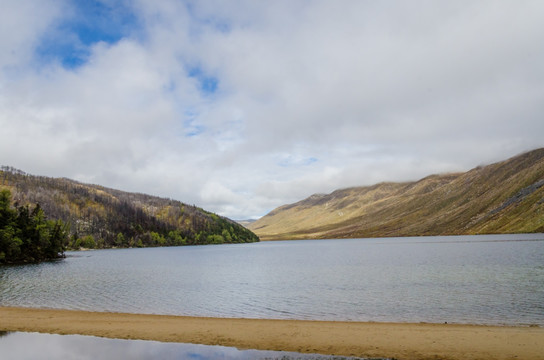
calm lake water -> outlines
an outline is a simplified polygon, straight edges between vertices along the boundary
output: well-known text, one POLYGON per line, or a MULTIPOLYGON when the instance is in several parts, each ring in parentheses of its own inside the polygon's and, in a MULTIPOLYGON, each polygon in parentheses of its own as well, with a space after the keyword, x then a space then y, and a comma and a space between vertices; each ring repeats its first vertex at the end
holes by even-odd
POLYGON ((35 265, 0 267, 0 305, 161 314, 222 317, 334 320, 415 322, 437 322, 526 325, 533 324, 544 326, 544 234, 521 235, 436 237, 292 241, 267 242, 247 244, 69 252, 65 260, 35 265))
POLYGON ((0 333, 0 356, 7 353, 10 360, 55 360, 59 359, 68 360, 96 359, 105 360, 152 360, 159 359, 163 360, 176 359, 215 360, 219 359, 226 360, 253 360, 257 359, 266 360, 355 360, 361 358, 305 354, 290 352, 250 350, 240 350, 232 347, 214 346, 178 343, 165 343, 152 341, 107 339, 89 336, 73 335, 60 335, 18 332, 0 333))

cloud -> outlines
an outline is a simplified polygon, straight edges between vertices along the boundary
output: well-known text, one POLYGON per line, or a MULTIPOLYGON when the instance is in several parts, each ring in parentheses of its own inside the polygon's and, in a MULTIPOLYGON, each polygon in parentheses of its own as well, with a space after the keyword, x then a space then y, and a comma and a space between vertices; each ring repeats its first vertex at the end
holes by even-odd
POLYGON ((55 1, 41 2, 33 0, 23 0, 19 1, 6 1, 2 2, 2 10, 0 13, 0 68, 2 79, 1 85, 5 82, 5 79, 11 79, 15 77, 25 70, 33 60, 33 56, 43 37, 43 33, 49 30, 53 23, 62 16, 62 9, 65 2, 61 0, 55 1))
POLYGON ((181 200, 235 218, 257 217, 284 203, 296 201, 317 192, 330 192, 337 188, 387 181, 413 180, 432 173, 464 170, 543 146, 544 48, 543 5, 538 2, 476 1, 441 2, 281 1, 265 2, 243 1, 92 1, 89 9, 74 1, 25 1, 6 1, 0 21, 0 92, 1 162, 35 174, 69 177, 131 191, 145 192, 181 200))

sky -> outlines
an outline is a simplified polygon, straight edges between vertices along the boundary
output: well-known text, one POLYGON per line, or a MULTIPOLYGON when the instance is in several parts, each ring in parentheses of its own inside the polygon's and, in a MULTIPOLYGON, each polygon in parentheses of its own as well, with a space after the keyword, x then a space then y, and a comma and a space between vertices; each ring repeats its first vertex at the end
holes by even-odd
POLYGON ((0 163, 38 176, 65 177, 88 183, 175 199, 235 219, 257 218, 284 204, 296 202, 316 193, 330 193, 336 189, 388 181, 414 181, 431 174, 464 171, 544 146, 544 2, 539 0, 372 1, 250 0, 185 1, 177 0, 0 0, 0 163))

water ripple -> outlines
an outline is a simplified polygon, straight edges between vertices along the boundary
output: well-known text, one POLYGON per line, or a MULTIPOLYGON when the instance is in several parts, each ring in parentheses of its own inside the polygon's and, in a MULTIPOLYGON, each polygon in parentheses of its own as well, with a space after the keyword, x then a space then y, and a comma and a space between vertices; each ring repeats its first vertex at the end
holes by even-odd
POLYGON ((461 241, 439 238, 408 242, 404 239, 307 241, 171 248, 108 250, 69 254, 64 261, 34 265, 0 267, 0 304, 90 310, 203 316, 330 320, 479 323, 496 324, 544 324, 544 241, 509 241, 504 237, 494 240, 487 236, 484 241, 463 237, 461 241))

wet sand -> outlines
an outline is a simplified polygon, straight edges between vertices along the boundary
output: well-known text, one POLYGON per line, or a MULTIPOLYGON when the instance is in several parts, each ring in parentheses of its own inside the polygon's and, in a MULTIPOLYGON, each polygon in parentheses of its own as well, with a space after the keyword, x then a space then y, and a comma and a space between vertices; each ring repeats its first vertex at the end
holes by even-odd
POLYGON ((242 349, 277 350, 365 357, 384 357, 405 360, 449 359, 476 360, 507 359, 544 360, 544 329, 536 327, 521 327, 437 324, 378 323, 283 320, 208 318, 175 316, 94 312, 6 307, 0 307, 0 330, 89 335, 111 338, 148 340, 230 346, 242 349))

